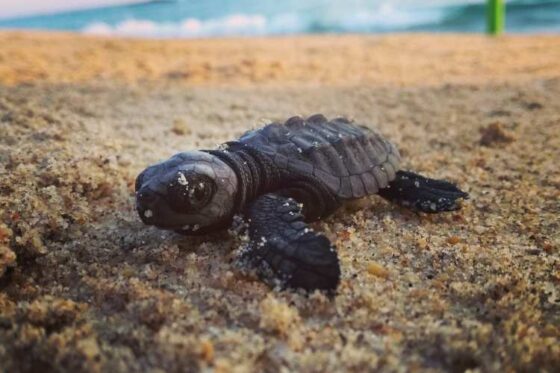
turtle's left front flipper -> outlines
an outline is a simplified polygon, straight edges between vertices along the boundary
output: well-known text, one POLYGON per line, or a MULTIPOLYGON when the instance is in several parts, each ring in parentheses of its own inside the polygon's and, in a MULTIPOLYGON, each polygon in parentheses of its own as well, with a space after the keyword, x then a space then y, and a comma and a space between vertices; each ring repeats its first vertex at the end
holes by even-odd
POLYGON ((458 210, 461 206, 459 201, 462 199, 468 199, 468 193, 463 192, 455 185, 444 180, 438 180, 432 179, 407 171, 398 171, 394 180, 390 182, 388 187, 383 189, 379 190, 379 195, 386 199, 413 210, 420 211, 427 213, 434 213, 458 210))
POLYGON ((249 221, 249 231, 250 241, 248 249, 244 254, 242 260, 249 262, 256 267, 261 275, 267 277, 270 273, 281 282, 283 286, 294 288, 302 288, 309 291, 317 289, 321 290, 334 291, 339 283, 340 275, 339 262, 335 248, 325 236, 312 231, 304 221, 300 206, 293 199, 275 194, 266 194, 253 201, 246 214, 249 221))

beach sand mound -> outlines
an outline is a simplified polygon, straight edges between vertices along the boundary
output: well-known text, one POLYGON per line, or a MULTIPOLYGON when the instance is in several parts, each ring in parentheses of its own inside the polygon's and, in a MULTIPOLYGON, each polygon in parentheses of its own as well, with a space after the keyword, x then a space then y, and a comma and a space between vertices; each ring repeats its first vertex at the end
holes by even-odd
MULTIPOLYGON (((558 38, 514 38, 490 43, 496 56, 514 51, 520 58, 509 61, 510 73, 493 80, 474 76, 469 82, 470 64, 481 62, 488 41, 479 41, 480 54, 448 68, 437 65, 439 77, 422 64, 405 75, 371 75, 363 82, 348 83, 342 74, 339 80, 324 66, 331 38, 335 46, 345 44, 335 37, 296 39, 296 43, 318 46, 299 55, 298 66, 307 66, 307 83, 245 80, 239 86, 227 81, 180 81, 159 76, 143 81, 140 72, 127 81, 111 74, 112 65, 106 67, 108 79, 82 79, 89 71, 72 70, 69 79, 62 82, 21 73, 0 87, 0 362, 6 371, 138 371, 143 370, 194 371, 210 367, 218 371, 429 371, 509 371, 554 371, 560 364, 559 175, 560 131, 560 63, 550 64, 532 76, 529 72, 534 60, 546 61, 555 52, 546 48, 558 38), (236 137, 249 128, 294 115, 308 115, 319 111, 328 116, 344 115, 377 128, 399 146, 405 167, 433 177, 453 180, 472 195, 460 212, 431 216, 414 214, 374 197, 350 205, 316 226, 336 243, 342 266, 342 282, 337 297, 271 290, 255 277, 239 270, 234 263, 244 238, 225 232, 192 239, 141 225, 134 209, 133 179, 145 166, 180 151, 211 147, 236 137), (453 80, 453 71, 461 72, 461 81, 453 80)), ((2 34, 9 50, 30 53, 29 45, 64 39, 60 61, 44 68, 56 77, 65 62, 74 67, 74 53, 90 43, 94 54, 97 43, 113 43, 149 57, 145 45, 139 41, 89 39, 73 36, 20 35, 14 41, 2 34)), ((361 68, 391 66, 382 56, 394 54, 403 38, 350 37, 347 52, 378 56, 378 66, 366 61, 361 68)), ((461 55, 461 37, 409 36, 409 49, 415 38, 429 53, 445 50, 461 55)), ((198 48, 199 42, 158 42, 163 50, 198 48)), ((1 58, 0 77, 23 62, 1 58)), ((287 38, 267 42, 294 54, 287 38)), ((418 58, 413 50, 406 57, 408 67, 418 58)), ((250 40, 238 43, 240 50, 250 49, 250 40)))

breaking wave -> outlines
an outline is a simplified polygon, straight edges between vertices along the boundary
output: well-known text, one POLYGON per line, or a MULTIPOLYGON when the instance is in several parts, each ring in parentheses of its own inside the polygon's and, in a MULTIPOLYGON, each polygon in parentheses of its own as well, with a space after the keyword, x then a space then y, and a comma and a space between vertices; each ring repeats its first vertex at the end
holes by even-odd
POLYGON ((230 36, 274 35, 286 34, 331 32, 380 32, 404 30, 414 27, 441 22, 445 17, 445 11, 441 9, 410 11, 399 10, 389 5, 384 5, 373 11, 360 11, 341 16, 337 16, 326 14, 320 17, 291 13, 282 14, 268 17, 260 14, 233 14, 225 17, 202 20, 194 18, 188 18, 178 22, 159 22, 143 19, 130 19, 119 22, 113 25, 103 22, 95 22, 88 25, 82 31, 89 34, 141 37, 184 38, 230 36))

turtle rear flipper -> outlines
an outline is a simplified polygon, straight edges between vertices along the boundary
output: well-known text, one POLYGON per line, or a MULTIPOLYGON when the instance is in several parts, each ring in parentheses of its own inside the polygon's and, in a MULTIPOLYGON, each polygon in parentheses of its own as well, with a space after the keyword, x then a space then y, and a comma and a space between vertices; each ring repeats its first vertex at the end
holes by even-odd
POLYGON ((242 260, 255 266, 262 277, 270 281, 270 274, 285 287, 300 288, 310 291, 317 289, 321 290, 334 291, 338 285, 340 277, 340 271, 339 262, 335 248, 325 236, 313 232, 305 222, 299 206, 293 199, 275 194, 265 194, 254 201, 247 211, 250 241, 248 249, 243 255, 242 260))
POLYGON ((380 190, 379 195, 388 200, 410 209, 427 213, 434 213, 457 210, 461 208, 460 199, 468 199, 469 195, 458 188, 452 183, 442 180, 431 179, 408 171, 398 171, 394 180, 390 182, 389 187, 380 190))

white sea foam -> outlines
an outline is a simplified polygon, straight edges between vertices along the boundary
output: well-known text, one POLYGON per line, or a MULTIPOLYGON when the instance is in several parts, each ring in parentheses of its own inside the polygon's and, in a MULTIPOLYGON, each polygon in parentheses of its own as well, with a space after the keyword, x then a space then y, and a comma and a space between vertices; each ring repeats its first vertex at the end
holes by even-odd
POLYGON ((106 23, 94 23, 87 26, 83 31, 86 33, 100 35, 110 35, 144 37, 200 37, 234 35, 259 35, 267 33, 267 22, 266 18, 260 15, 250 15, 236 14, 223 18, 203 21, 193 18, 189 18, 179 23, 158 23, 147 20, 137 20, 133 19, 124 21, 112 26, 106 23))
POLYGON ((390 3, 383 3, 374 11, 361 11, 356 13, 348 19, 344 19, 340 20, 340 25, 344 31, 353 31, 357 32, 368 31, 382 31, 408 28, 425 24, 436 23, 440 21, 445 17, 446 13, 445 8, 435 8, 411 10, 401 10, 396 8, 390 3))
POLYGON ((445 12, 440 8, 423 10, 405 11, 396 8, 389 4, 385 4, 373 10, 355 12, 346 15, 334 14, 325 14, 320 17, 303 16, 299 14, 284 14, 268 17, 258 14, 233 14, 226 17, 203 20, 189 18, 177 23, 163 22, 156 22, 149 20, 131 19, 112 25, 100 22, 90 24, 83 29, 85 33, 98 35, 125 36, 129 37, 184 38, 231 36, 277 35, 281 34, 310 33, 328 30, 339 32, 381 32, 391 30, 396 30, 438 22, 445 16, 445 12))

